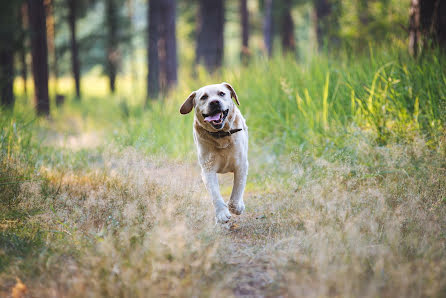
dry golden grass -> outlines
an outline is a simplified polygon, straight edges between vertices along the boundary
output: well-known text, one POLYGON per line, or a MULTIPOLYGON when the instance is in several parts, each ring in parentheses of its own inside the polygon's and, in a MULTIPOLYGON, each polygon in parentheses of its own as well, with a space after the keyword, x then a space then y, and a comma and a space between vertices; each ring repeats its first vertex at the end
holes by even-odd
MULTIPOLYGON (((386 147, 375 147, 365 142, 356 142, 345 157, 329 155, 317 159, 303 151, 276 163, 277 171, 292 175, 277 175, 273 178, 263 177, 264 185, 246 194, 247 213, 236 217, 229 228, 214 224, 212 205, 201 182, 198 167, 193 164, 163 161, 145 156, 133 148, 105 150, 99 161, 81 170, 61 170, 50 166, 42 167, 42 174, 49 180, 51 195, 43 194, 41 182, 28 182, 21 185, 21 207, 27 210, 44 206, 43 212, 27 215, 27 226, 43 226, 46 231, 43 248, 31 257, 20 259, 0 276, 0 293, 11 294, 18 276, 27 287, 29 295, 37 297, 86 297, 109 296, 138 297, 177 296, 188 297, 264 296, 371 297, 382 296, 395 297, 445 296, 446 292, 446 157, 443 149, 431 150, 420 139, 410 145, 390 145, 386 147)), ((226 178, 222 187, 227 188, 231 181, 226 178)), ((251 163, 258 162, 254 156, 251 163)))

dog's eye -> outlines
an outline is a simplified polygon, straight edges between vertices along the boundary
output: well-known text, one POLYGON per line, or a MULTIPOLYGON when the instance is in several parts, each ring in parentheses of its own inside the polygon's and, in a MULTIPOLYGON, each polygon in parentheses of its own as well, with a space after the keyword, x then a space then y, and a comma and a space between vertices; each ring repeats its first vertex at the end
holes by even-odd
POLYGON ((207 96, 206 94, 202 96, 201 99, 202 100, 206 100, 208 98, 208 94, 207 96))
POLYGON ((219 92, 219 96, 223 97, 225 94, 224 92, 219 92))

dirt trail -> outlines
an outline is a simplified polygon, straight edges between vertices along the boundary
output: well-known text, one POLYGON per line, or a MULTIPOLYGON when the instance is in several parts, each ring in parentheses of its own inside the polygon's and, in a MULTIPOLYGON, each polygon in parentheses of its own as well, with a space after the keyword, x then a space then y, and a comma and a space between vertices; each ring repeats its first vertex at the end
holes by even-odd
MULTIPOLYGON (((360 152, 367 152, 368 164, 315 158, 283 168, 293 176, 279 177, 264 188, 268 191, 248 190, 245 194, 246 213, 232 218, 228 229, 215 224, 213 205, 200 178, 200 170, 196 162, 184 162, 146 155, 134 148, 109 145, 105 148, 84 147, 85 151, 99 159, 83 168, 66 173, 53 211, 45 214, 51 229, 64 231, 54 218, 64 220, 64 227, 75 227, 79 234, 94 243, 93 249, 82 246, 74 277, 56 277, 58 284, 76 284, 76 288, 65 296, 79 296, 87 289, 98 296, 105 292, 109 296, 145 296, 148 290, 154 296, 232 297, 310 296, 317 297, 339 296, 354 297, 404 296, 408 297, 431 296, 444 292, 446 262, 444 257, 445 195, 444 156, 434 154, 423 142, 411 146, 376 147, 362 142, 360 152)), ((220 182, 223 197, 228 200, 232 186, 232 175, 222 175, 220 182)), ((48 170, 55 178, 60 176, 56 167, 48 170)), ((80 137, 79 144, 84 144, 87 138, 80 137)), ((77 144, 76 139, 70 138, 70 144, 77 144)))
MULTIPOLYGON (((163 160, 145 155, 132 148, 126 148, 117 150, 111 146, 103 151, 100 162, 91 163, 86 170, 103 172, 107 177, 125 183, 130 190, 144 197, 148 195, 147 190, 148 185, 154 185, 163 190, 166 205, 179 206, 184 217, 202 217, 197 226, 187 233, 201 233, 202 225, 209 227, 214 230, 215 238, 220 244, 219 253, 217 262, 225 269, 223 283, 233 296, 253 296, 260 297, 264 295, 264 290, 272 284, 275 275, 270 254, 265 252, 270 248, 264 247, 273 232, 274 224, 269 217, 272 213, 262 199, 262 194, 251 191, 245 193, 245 203, 248 209, 240 216, 233 216, 229 224, 219 225, 214 222, 214 210, 210 199, 201 180, 200 170, 197 162, 183 162, 167 160, 163 160), (184 204, 175 200, 184 200, 184 204)), ((99 134, 90 133, 86 135, 82 134, 68 137, 60 135, 52 135, 49 139, 51 144, 74 151, 81 150, 88 150, 92 153, 103 144, 99 134), (94 139, 94 143, 89 142, 90 139, 94 139)), ((224 199, 228 201, 232 188, 233 178, 232 174, 219 175, 220 188, 224 199)), ((154 217, 165 217, 167 211, 158 210, 154 217)), ((174 222, 168 228, 175 229, 174 222)))

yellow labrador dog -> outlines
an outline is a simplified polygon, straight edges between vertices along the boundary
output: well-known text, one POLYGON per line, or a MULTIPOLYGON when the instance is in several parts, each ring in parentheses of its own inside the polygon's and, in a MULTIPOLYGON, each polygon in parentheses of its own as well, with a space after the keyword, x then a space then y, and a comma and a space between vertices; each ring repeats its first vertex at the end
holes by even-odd
POLYGON ((215 208, 217 223, 227 223, 231 217, 230 211, 235 214, 239 215, 244 212, 245 206, 243 200, 244 189, 246 184, 248 169, 248 129, 244 118, 232 99, 239 105, 239 101, 236 93, 231 85, 226 83, 205 86, 191 93, 179 110, 181 114, 186 114, 195 109, 193 128, 194 140, 197 148, 198 158, 202 171, 202 178, 211 197, 215 208), (224 201, 220 193, 217 173, 227 173, 234 172, 234 181, 232 191, 228 206, 224 201))

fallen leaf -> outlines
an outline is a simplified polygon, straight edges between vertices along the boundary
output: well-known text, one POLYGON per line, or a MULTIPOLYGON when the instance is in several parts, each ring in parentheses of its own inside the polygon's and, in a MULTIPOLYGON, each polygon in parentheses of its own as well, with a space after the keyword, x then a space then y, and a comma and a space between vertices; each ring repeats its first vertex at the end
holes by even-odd
POLYGON ((240 228, 239 225, 238 225, 235 223, 234 223, 230 226, 230 230, 233 231, 235 231, 239 229, 240 228))
POLYGON ((14 298, 22 298, 28 291, 27 286, 24 284, 22 282, 19 278, 16 278, 16 285, 12 288, 11 295, 14 298))

